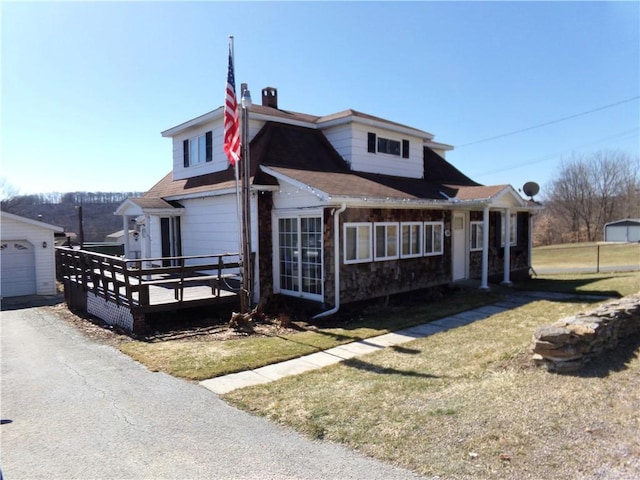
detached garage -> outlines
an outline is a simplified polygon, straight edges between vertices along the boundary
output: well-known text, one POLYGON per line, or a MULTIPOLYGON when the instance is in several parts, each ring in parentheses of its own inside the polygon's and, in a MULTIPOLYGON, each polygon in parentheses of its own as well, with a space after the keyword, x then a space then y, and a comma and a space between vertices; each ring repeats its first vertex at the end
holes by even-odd
POLYGON ((605 224, 605 242, 640 242, 640 219, 625 219, 605 224))
POLYGON ((63 232, 62 228, 5 212, 0 212, 0 297, 10 297, 26 295, 52 295, 56 294, 55 275, 55 261, 54 232, 63 232))

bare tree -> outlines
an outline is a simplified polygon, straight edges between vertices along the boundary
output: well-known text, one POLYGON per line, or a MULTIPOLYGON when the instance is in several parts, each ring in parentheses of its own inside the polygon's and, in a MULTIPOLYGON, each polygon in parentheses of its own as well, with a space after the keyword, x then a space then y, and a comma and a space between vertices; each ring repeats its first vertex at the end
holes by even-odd
POLYGON ((558 176, 548 186, 545 202, 549 210, 570 233, 572 241, 595 241, 601 238, 605 223, 622 218, 640 217, 640 164, 638 157, 621 151, 600 151, 589 155, 574 154, 566 160, 561 160, 558 176))
POLYGON ((4 201, 15 197, 19 195, 19 188, 13 185, 8 179, 4 177, 0 177, 0 200, 4 201))

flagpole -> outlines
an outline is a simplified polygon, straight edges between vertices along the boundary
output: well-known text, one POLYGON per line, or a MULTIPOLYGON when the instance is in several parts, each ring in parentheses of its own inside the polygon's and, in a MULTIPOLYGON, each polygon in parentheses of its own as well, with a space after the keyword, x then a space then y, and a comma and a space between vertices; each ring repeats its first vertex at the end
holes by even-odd
POLYGON ((249 110, 251 107, 251 97, 246 83, 241 83, 242 130, 241 132, 242 160, 242 203, 243 235, 244 279, 243 292, 245 299, 246 313, 251 305, 253 285, 253 268, 251 254, 251 227, 250 172, 249 133, 249 110))
MULTIPOLYGON (((241 313, 246 313, 247 308, 246 305, 245 284, 246 275, 245 270, 244 247, 244 238, 243 219, 241 197, 238 159, 234 163, 235 186, 236 200, 237 226, 238 225, 239 252, 240 278, 241 278, 240 293, 241 313)), ((229 35, 229 53, 234 71, 235 76, 234 38, 233 35, 229 35)), ((235 94, 235 84, 234 86, 234 96, 235 94)))

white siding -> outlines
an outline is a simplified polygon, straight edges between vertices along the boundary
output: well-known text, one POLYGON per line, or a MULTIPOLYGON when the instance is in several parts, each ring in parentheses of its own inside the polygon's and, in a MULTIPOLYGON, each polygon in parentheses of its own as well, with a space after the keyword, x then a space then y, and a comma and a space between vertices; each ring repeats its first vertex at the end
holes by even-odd
POLYGON ((182 248, 183 254, 188 256, 195 255, 218 254, 232 252, 238 252, 240 248, 238 223, 237 204, 235 195, 225 195, 213 197, 184 200, 180 203, 186 208, 181 218, 182 248))
MULTIPOLYGON (((180 202, 186 209, 181 217, 182 251, 185 256, 232 253, 239 253, 241 248, 240 241, 240 224, 237 205, 237 197, 233 194, 195 199, 188 199, 180 202)), ((251 234, 252 246, 251 251, 256 253, 254 277, 256 285, 254 289, 254 301, 258 301, 259 287, 259 276, 257 270, 259 263, 258 252, 257 205, 257 198, 254 192, 251 199, 251 215, 252 225, 251 234)))
MULTIPOLYGON (((55 270, 54 231, 50 229, 2 216, 2 242, 13 240, 25 240, 34 246, 36 290, 36 295, 53 295, 56 293, 55 270), (47 244, 46 248, 43 247, 43 241, 47 244)), ((3 271, 2 275, 8 274, 3 271)))
POLYGON ((289 209, 295 209, 313 207, 321 206, 323 203, 317 196, 305 189, 301 189, 287 183, 281 182, 280 190, 273 195, 274 209, 278 210, 289 209))
POLYGON ((432 150, 444 159, 446 159, 446 150, 442 149, 440 149, 432 148, 432 150))
MULTIPOLYGON (((223 149, 224 135, 223 122, 221 118, 220 120, 209 122, 194 128, 189 128, 172 137, 173 147, 173 176, 175 180, 183 179, 224 170, 228 168, 228 159, 223 149), (208 131, 212 131, 212 161, 190 166, 186 168, 184 166, 183 141, 206 133, 208 131)), ((254 121, 250 119, 250 123, 249 134, 251 139, 261 129, 265 122, 261 121, 254 121)))
POLYGON ((149 244, 150 246, 150 250, 148 255, 143 250, 143 256, 146 258, 157 258, 162 257, 162 251, 161 228, 160 217, 154 216, 149 216, 148 225, 146 229, 146 234, 148 237, 149 244))
POLYGON ((353 154, 353 129, 351 124, 341 125, 329 128, 323 130, 324 135, 345 161, 351 165, 353 154))
POLYGON ((413 178, 423 178, 423 138, 407 135, 359 124, 351 124, 349 127, 350 133, 345 132, 342 127, 338 128, 327 129, 325 134, 334 147, 350 164, 352 170, 371 173, 376 173, 413 178), (410 145, 410 158, 389 154, 368 152, 368 132, 374 133, 379 137, 400 141, 409 139, 410 145))

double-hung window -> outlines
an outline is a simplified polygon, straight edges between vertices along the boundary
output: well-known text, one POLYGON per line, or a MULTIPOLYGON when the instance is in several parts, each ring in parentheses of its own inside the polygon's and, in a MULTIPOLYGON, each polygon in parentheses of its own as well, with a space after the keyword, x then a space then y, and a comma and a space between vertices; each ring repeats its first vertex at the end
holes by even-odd
POLYGON ((470 224, 470 251, 477 251, 482 250, 483 246, 483 221, 471 221, 470 224))
POLYGON ((374 223, 375 234, 374 239, 375 245, 374 247, 376 260, 388 260, 398 258, 398 246, 399 234, 398 223, 374 223))
POLYGON ((404 258, 422 256, 422 228, 423 224, 420 222, 403 222, 401 225, 401 256, 404 258))
POLYGON ((183 141, 183 166, 186 167, 212 161, 212 130, 205 133, 188 139, 183 141))
POLYGON ((425 244, 424 253, 426 256, 437 255, 441 255, 443 252, 443 222, 424 222, 424 232, 425 244))
POLYGON ((344 228, 344 263, 346 264, 367 262, 372 260, 372 246, 371 223, 345 223, 344 228))
MULTIPOLYGON (((510 246, 515 246, 517 243, 517 213, 510 213, 510 230, 509 234, 510 242, 510 246)), ((506 219, 504 210, 501 214, 501 245, 504 246, 505 244, 505 237, 506 219)))

